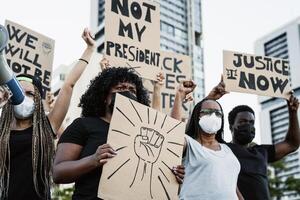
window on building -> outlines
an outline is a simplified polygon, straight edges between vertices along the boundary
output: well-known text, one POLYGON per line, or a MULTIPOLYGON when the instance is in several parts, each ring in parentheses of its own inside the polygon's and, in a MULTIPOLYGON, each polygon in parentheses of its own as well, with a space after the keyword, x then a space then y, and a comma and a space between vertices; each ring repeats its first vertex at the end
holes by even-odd
POLYGON ((65 74, 60 74, 60 80, 63 81, 65 80, 65 74))
POLYGON ((175 36, 175 30, 174 26, 171 25, 164 22, 161 22, 160 27, 161 27, 161 31, 171 35, 174 36, 175 36))
POLYGON ((201 34, 199 32, 195 32, 195 43, 198 47, 199 46, 201 45, 201 34))

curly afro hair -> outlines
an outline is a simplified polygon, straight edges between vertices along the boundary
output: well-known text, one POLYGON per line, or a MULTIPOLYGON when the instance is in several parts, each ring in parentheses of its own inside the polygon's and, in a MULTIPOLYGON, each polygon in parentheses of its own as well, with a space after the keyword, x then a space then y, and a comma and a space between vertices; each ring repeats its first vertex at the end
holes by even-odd
POLYGON ((148 92, 144 87, 141 78, 135 73, 133 69, 127 68, 116 67, 112 67, 104 70, 90 82, 89 88, 86 91, 81 97, 80 102, 78 106, 82 108, 82 113, 80 114, 84 117, 103 117, 105 114, 105 110, 106 106, 105 102, 111 88, 121 83, 125 82, 133 84, 136 86, 137 94, 137 98, 138 102, 143 104, 149 106, 150 102, 148 92))
MULTIPOLYGON (((190 119, 188 124, 186 128, 186 134, 195 139, 198 137, 198 134, 200 130, 199 121, 199 117, 202 106, 202 104, 206 101, 214 101, 218 103, 223 114, 223 110, 219 102, 214 100, 208 99, 203 99, 203 100, 197 103, 194 108, 190 119)), ((222 122, 221 129, 217 132, 216 136, 216 140, 221 143, 225 143, 224 139, 223 138, 224 119, 224 116, 222 116, 222 122)))
POLYGON ((255 117, 255 114, 253 110, 253 109, 246 105, 240 105, 235 107, 229 112, 228 117, 228 118, 230 129, 234 123, 236 117, 238 113, 243 112, 249 112, 253 114, 255 117))

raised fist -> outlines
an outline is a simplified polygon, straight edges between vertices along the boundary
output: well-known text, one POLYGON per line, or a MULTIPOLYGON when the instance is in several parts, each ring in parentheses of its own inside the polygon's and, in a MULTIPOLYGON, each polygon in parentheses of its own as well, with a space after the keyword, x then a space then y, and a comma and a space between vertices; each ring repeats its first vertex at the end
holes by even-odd
POLYGON ((150 128, 142 127, 140 129, 140 134, 135 137, 134 145, 134 149, 136 154, 138 157, 146 162, 151 163, 151 164, 156 162, 160 154, 162 146, 164 139, 163 135, 156 131, 150 128))

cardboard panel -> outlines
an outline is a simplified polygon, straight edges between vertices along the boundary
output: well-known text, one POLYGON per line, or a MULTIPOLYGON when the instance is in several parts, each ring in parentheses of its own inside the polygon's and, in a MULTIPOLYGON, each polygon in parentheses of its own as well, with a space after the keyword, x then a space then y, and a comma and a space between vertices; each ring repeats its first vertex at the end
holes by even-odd
POLYGON ((178 199, 178 184, 175 177, 171 171, 172 167, 181 164, 182 154, 183 149, 185 124, 155 110, 127 98, 121 95, 117 94, 114 110, 109 130, 108 143, 117 151, 117 155, 111 159, 104 165, 98 191, 98 197, 105 199, 115 199, 130 200, 134 199, 145 200, 154 199, 158 200, 169 199, 178 199))
POLYGON ((231 91, 261 95, 266 96, 276 97, 280 97, 288 99, 290 95, 289 92, 292 90, 289 76, 290 72, 289 64, 288 60, 261 56, 241 53, 228 51, 223 51, 223 67, 224 80, 226 87, 226 91, 231 91))

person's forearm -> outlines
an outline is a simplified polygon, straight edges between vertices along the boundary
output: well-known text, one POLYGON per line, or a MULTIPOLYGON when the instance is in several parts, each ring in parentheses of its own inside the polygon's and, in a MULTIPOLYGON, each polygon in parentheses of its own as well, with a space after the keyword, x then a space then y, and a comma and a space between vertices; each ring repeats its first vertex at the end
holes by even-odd
POLYGON ((244 199, 241 193, 238 188, 236 188, 236 192, 239 200, 244 200, 244 199))
POLYGON ((181 121, 182 119, 182 105, 183 101, 181 96, 180 93, 177 92, 175 98, 173 108, 171 110, 171 117, 181 121))
POLYGON ((297 111, 290 111, 289 114, 289 120, 290 122, 288 132, 286 136, 286 141, 290 144, 295 148, 295 150, 299 147, 300 143, 300 135, 299 124, 298 120, 297 111))
POLYGON ((86 61, 78 60, 76 64, 68 75, 65 81, 65 85, 66 84, 69 86, 73 87, 80 77, 88 64, 85 61, 89 62, 91 58, 94 51, 94 48, 92 47, 87 47, 80 58, 86 61))
POLYGON ((93 170, 97 167, 93 161, 92 160, 92 156, 88 156, 79 160, 73 161, 64 161, 60 163, 54 165, 53 170, 53 178, 54 182, 58 184, 65 183, 70 183, 74 182, 81 176, 93 170))
POLYGON ((152 103, 152 108, 156 109, 156 110, 160 111, 162 110, 161 105, 161 87, 154 86, 153 94, 152 103))

